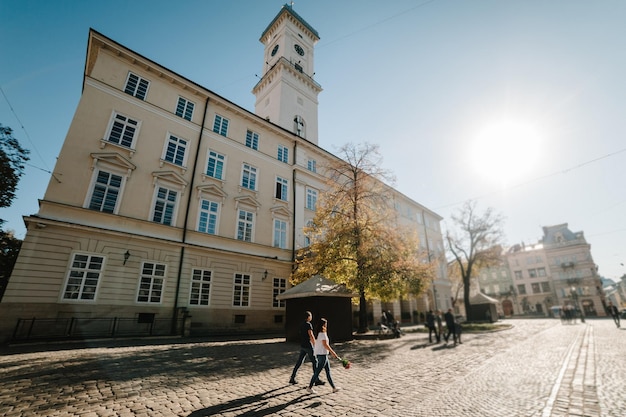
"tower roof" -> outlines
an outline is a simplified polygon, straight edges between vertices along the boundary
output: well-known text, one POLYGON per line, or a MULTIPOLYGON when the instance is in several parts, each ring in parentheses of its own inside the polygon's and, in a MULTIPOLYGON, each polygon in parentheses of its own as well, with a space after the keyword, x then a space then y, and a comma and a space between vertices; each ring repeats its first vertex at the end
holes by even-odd
POLYGON ((307 28, 317 39, 319 39, 319 35, 317 31, 309 24, 299 15, 294 11, 292 5, 288 4, 285 4, 263 32, 260 39, 262 39, 268 31, 280 17, 283 13, 287 13, 294 17, 297 21, 307 28))

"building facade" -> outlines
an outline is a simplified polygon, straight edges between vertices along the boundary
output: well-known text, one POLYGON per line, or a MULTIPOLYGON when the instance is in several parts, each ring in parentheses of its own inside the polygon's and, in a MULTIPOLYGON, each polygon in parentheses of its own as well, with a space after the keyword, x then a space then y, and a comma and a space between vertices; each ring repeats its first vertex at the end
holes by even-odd
POLYGON ((507 316, 505 304, 512 300, 513 315, 528 315, 553 316, 552 308, 558 306, 572 306, 581 310, 587 316, 606 316, 605 297, 601 281, 591 254, 591 245, 586 242, 583 232, 573 232, 569 229, 568 223, 543 227, 543 237, 538 243, 529 245, 523 243, 514 245, 503 254, 502 265, 480 271, 480 287, 483 292, 496 298, 501 302, 507 316), (508 267, 510 280, 508 288, 503 274, 501 280, 496 277, 503 273, 503 266, 508 267))
MULTIPOLYGON (((28 231, 0 308, 3 317, 1 333, 5 339, 20 318, 72 318, 127 317, 145 320, 187 317, 192 335, 224 330, 275 330, 284 328, 285 304, 275 297, 287 288, 296 250, 309 245, 301 229, 314 217, 315 206, 326 181, 322 165, 337 158, 317 145, 317 96, 323 89, 314 79, 314 47, 319 34, 288 5, 284 6, 262 34, 264 73, 252 92, 256 95, 255 113, 251 112, 93 30, 89 34, 82 95, 38 212, 24 218, 28 231)), ((405 221, 435 246, 443 248, 439 223, 442 217, 396 191, 398 212, 405 213, 405 221)), ((445 269, 436 280, 445 298, 445 269)))
POLYGON ((559 305, 572 305, 580 309, 587 316, 606 316, 606 303, 601 281, 597 268, 591 254, 591 245, 587 243, 583 231, 573 232, 569 229, 568 223, 543 228, 544 235, 542 239, 547 262, 550 268, 553 279, 555 294, 559 305))

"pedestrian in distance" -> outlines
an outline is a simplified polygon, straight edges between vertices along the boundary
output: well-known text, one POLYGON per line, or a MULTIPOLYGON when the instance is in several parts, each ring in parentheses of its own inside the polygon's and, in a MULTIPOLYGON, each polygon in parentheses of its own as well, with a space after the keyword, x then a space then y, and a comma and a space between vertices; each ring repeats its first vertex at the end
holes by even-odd
POLYGON ((442 314, 441 310, 436 310, 435 313, 435 320, 437 328, 438 334, 437 339, 437 343, 441 342, 441 338, 443 335, 442 314))
POLYGON ((452 311, 451 307, 444 315, 444 319, 446 323, 447 331, 446 335, 444 337, 446 345, 447 344, 450 336, 451 335, 453 336, 453 340, 455 344, 457 343, 456 328, 455 318, 452 312, 452 311))
POLYGON ((461 320, 459 316, 458 316, 456 317, 455 318, 454 325, 456 340, 459 344, 462 344, 461 338, 462 330, 462 325, 461 320))
MULTIPOLYGON (((305 320, 301 325, 299 329, 299 333, 301 341, 299 357, 293 369, 289 383, 292 384, 297 384, 296 375, 299 368, 304 362, 307 356, 312 364, 313 373, 315 373, 317 361, 313 348, 315 344, 315 338, 313 332, 313 327, 311 323, 312 319, 312 313, 309 311, 305 311, 305 320)), ((317 379, 315 381, 315 385, 323 385, 326 383, 317 379)))
POLYGON ((439 335, 437 331, 437 329, 435 325, 435 317, 432 310, 429 310, 426 316, 426 323, 429 330, 429 343, 433 343, 432 338, 433 333, 434 333, 435 339, 438 343, 439 339, 439 335))
POLYGON ((333 393, 338 392, 341 388, 336 387, 332 379, 328 355, 330 354, 337 359, 340 359, 334 350, 330 347, 330 340, 327 334, 328 321, 323 317, 320 321, 318 334, 315 340, 314 352, 317 359, 317 366, 308 386, 307 391, 310 394, 316 394, 313 388, 315 381, 317 381, 322 370, 325 370, 327 379, 330 385, 333 389, 333 393))
POLYGON ((609 313, 612 317, 618 329, 619 327, 620 329, 620 322, 619 311, 617 307, 610 301, 609 302, 607 308, 609 313))

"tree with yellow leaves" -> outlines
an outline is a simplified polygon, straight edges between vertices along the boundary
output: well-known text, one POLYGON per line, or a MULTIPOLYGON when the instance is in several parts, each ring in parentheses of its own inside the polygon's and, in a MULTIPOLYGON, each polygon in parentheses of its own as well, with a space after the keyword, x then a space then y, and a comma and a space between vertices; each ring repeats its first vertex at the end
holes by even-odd
POLYGON ((400 297, 409 293, 418 294, 422 292, 425 284, 431 280, 434 272, 432 266, 425 260, 427 256, 420 254, 417 235, 399 226, 393 204, 393 193, 386 181, 392 181, 392 177, 380 167, 380 157, 377 146, 368 144, 359 145, 348 144, 339 149, 342 160, 324 167, 328 180, 326 191, 321 194, 316 207, 316 213, 311 225, 304 229, 311 244, 298 252, 292 279, 293 284, 301 282, 318 273, 343 285, 359 294, 359 332, 367 332, 367 299, 378 298, 384 301, 400 297))

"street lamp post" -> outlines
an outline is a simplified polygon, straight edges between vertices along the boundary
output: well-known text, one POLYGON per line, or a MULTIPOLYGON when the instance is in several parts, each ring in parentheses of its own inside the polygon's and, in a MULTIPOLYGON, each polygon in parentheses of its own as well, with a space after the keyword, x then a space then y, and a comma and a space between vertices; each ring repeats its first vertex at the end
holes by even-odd
POLYGON ((585 324, 585 317, 584 312, 580 305, 578 301, 578 293, 576 287, 571 287, 571 295, 574 302, 575 307, 580 310, 581 318, 581 322, 585 324))

